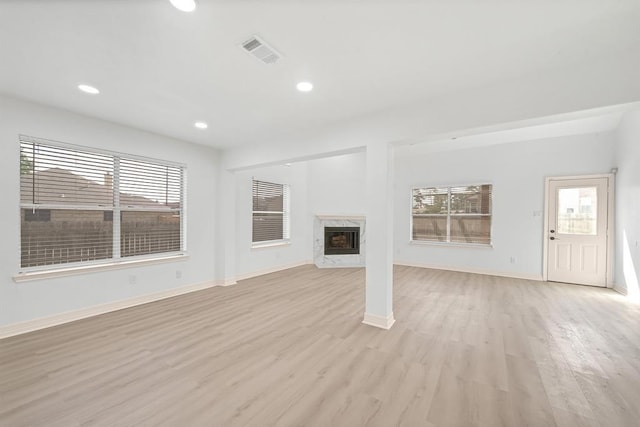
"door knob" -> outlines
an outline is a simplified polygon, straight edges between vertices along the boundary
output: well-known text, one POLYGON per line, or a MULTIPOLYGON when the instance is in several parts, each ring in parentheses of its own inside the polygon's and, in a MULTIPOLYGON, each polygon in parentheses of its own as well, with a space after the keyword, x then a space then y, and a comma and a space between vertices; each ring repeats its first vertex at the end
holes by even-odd
POLYGON ((555 240, 555 237, 551 236, 553 237, 550 237, 550 240, 555 240))
POLYGON ((550 230, 550 233, 555 233, 555 230, 550 230))

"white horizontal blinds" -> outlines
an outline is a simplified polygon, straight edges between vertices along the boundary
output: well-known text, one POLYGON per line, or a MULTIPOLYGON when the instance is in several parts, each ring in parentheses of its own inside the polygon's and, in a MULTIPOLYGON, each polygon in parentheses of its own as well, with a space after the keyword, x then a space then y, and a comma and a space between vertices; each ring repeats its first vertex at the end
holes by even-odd
POLYGON ((158 210, 173 210, 177 211, 181 210, 182 192, 182 175, 183 171, 181 167, 165 165, 120 157, 119 176, 120 202, 122 209, 139 208, 158 210))
POLYGON ((121 157, 119 159, 119 199, 121 212, 120 235, 120 253, 122 257, 181 251, 183 239, 181 223, 182 201, 182 182, 183 168, 146 161, 121 157))
POLYGON ((283 239, 287 240, 290 239, 290 185, 283 185, 283 239))
POLYGON ((150 160, 140 160, 125 155, 93 152, 89 149, 61 146, 21 137, 20 159, 21 173, 21 267, 32 267, 181 251, 183 247, 183 197, 184 167, 164 164, 150 160))
POLYGON ((470 214, 487 215, 491 215, 492 185, 475 185, 473 186, 463 186, 451 187, 451 206, 450 210, 452 215, 466 215, 470 214))
POLYGON ((289 215, 288 210, 289 200, 288 187, 282 184, 253 180, 253 213, 252 242, 261 242, 289 239, 289 215))
POLYGON ((113 213, 113 159, 109 156, 21 139, 20 144, 20 195, 21 229, 21 267, 29 267, 105 259, 112 258, 113 225, 108 216, 113 213))
POLYGON ((450 241, 457 243, 489 244, 491 240, 490 232, 491 228, 491 215, 492 185, 475 185, 473 186, 463 186, 451 187, 450 192, 450 241))
POLYGON ((35 205, 57 206, 64 207, 69 206, 106 207, 113 206, 113 160, 111 156, 97 154, 42 144, 23 140, 20 144, 20 153, 21 175, 20 185, 21 203, 35 205))
POLYGON ((448 187, 429 187, 412 189, 412 240, 422 240, 446 242, 448 238, 448 187))
POLYGON ((416 188, 412 190, 412 240, 418 240, 478 244, 491 244, 492 185, 488 184, 482 185, 416 188))
POLYGON ((122 211, 121 216, 121 226, 120 239, 121 257, 127 257, 159 253, 176 252, 180 251, 182 247, 181 216, 179 211, 173 212, 143 211, 137 210, 135 211, 122 211))

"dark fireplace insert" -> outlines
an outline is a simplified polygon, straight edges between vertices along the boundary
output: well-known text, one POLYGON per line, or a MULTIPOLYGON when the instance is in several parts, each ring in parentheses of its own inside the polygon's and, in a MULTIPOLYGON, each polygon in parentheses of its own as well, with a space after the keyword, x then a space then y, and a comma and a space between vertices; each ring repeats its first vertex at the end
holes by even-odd
POLYGON ((360 227, 325 227, 324 230, 325 239, 324 252, 325 255, 335 255, 356 254, 360 253, 360 227))

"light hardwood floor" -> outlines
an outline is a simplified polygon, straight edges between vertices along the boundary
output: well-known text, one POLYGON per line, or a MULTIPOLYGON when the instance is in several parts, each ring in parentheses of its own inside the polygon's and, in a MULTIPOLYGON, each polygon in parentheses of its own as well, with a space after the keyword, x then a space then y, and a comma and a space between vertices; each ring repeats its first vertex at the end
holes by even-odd
POLYGON ((639 426, 640 420, 640 307, 610 290, 406 267, 395 267, 395 324, 389 332, 363 325, 364 269, 322 269, 305 266, 240 282, 237 286, 209 289, 7 339, 0 340, 0 426, 66 426, 89 425, 120 426, 360 426, 639 426))

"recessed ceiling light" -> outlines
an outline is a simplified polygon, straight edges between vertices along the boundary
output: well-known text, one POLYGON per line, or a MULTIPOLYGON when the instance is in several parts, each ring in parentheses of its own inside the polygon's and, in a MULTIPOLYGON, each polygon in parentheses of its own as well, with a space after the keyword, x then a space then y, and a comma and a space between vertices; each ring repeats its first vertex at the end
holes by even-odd
POLYGON ((296 86, 297 89, 302 92, 308 92, 312 90, 313 88, 313 84, 310 82, 302 81, 304 82, 299 82, 296 86))
POLYGON ((86 93, 91 94, 99 94, 100 92, 98 89, 92 86, 84 84, 80 84, 76 87, 78 87, 78 89, 86 93))
POLYGON ((204 129, 208 128, 208 124, 204 122, 196 122, 195 121, 194 126, 199 129, 204 129))
POLYGON ((196 8, 196 4, 195 0, 170 0, 171 4, 176 8, 184 12, 191 12, 195 10, 196 8))

